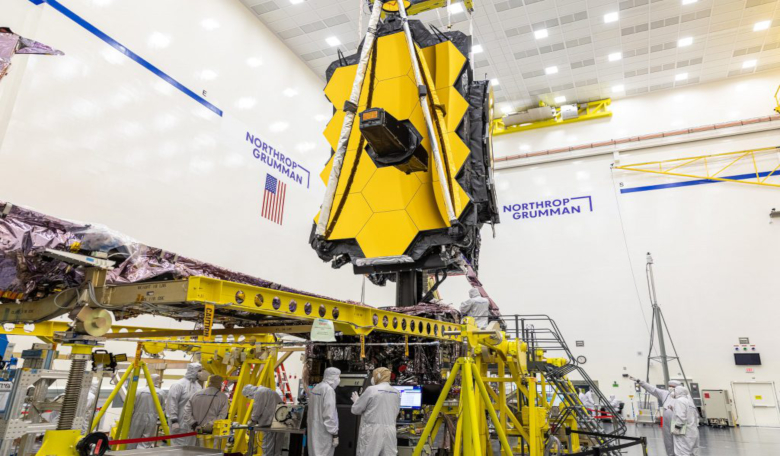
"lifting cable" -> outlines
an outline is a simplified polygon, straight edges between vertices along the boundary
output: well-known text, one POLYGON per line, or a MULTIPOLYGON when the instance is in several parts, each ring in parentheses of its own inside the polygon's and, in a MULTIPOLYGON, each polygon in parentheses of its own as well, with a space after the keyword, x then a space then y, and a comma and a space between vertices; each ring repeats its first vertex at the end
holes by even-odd
MULTIPOLYGON (((362 154, 364 150, 365 140, 361 133, 359 141, 358 147, 355 153, 355 158, 345 188, 343 196, 339 201, 338 205, 332 219, 327 228, 324 234, 324 238, 328 238, 331 234, 342 212, 354 181, 362 154)), ((369 83, 367 98, 367 109, 372 107, 375 80, 374 76, 376 67, 377 56, 378 40, 374 40, 371 52, 371 67, 368 73, 369 83)))
POLYGON ((431 120, 434 125, 442 147, 442 153, 443 165, 449 185, 450 199, 454 208, 456 200, 456 196, 453 183, 459 185, 453 178, 449 158, 451 152, 451 148, 448 139, 444 135, 441 124, 446 112, 443 105, 437 104, 438 98, 431 88, 434 82, 428 80, 429 72, 425 70, 424 65, 428 66, 421 49, 415 45, 415 51, 417 55, 417 62, 421 68, 421 75, 422 81, 429 95, 426 98, 432 113, 431 120))

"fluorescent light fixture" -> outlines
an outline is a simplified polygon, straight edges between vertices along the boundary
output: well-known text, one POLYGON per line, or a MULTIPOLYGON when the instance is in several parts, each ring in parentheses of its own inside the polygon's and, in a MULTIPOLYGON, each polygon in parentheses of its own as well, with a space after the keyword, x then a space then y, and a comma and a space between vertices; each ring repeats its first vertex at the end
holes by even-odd
POLYGON ((152 48, 159 49, 165 48, 169 46, 171 42, 171 36, 167 35, 160 32, 153 32, 149 37, 148 41, 148 45, 152 48))
POLYGON ((217 73, 212 70, 206 69, 201 71, 200 75, 200 79, 208 81, 213 80, 217 77, 217 73))
POLYGON ((559 97, 555 97, 554 100, 557 103, 562 103, 566 101, 566 97, 564 96, 557 96, 559 97))
POLYGON ((290 126, 287 122, 279 121, 278 122, 272 123, 269 127, 269 129, 273 132, 281 132, 285 130, 290 126))
POLYGON ((457 2, 459 3, 452 3, 449 7, 448 9, 451 14, 456 14, 464 12, 464 8, 462 2, 457 2))
POLYGON ((496 78, 494 78, 490 80, 490 84, 493 86, 498 86, 499 84, 499 80, 496 78))
POLYGON ((698 2, 698 0, 682 0, 682 4, 685 5, 692 4, 698 2))
POLYGON ((549 67, 545 68, 545 73, 546 75, 550 75, 558 73, 558 69, 557 66, 551 66, 553 67, 549 67))
POLYGON ((683 47, 691 45, 693 42, 693 38, 691 37, 686 37, 678 40, 678 47, 683 47))
POLYGON ((255 98, 251 97, 241 97, 236 103, 237 108, 242 109, 250 109, 254 107, 256 105, 257 101, 255 98))
POLYGON ((484 52, 484 50, 482 46, 478 44, 472 46, 472 53, 474 54, 478 54, 484 52))
POLYGON ((612 53, 608 55, 608 59, 610 62, 622 60, 622 53, 620 52, 616 52, 618 53, 612 53))
POLYGON ((505 115, 512 113, 514 110, 511 106, 507 105, 501 107, 501 112, 505 115))
POLYGON ((522 144, 524 145, 520 145, 520 147, 519 147, 521 151, 529 151, 530 149, 530 145, 526 144, 522 144))
POLYGON ((247 65, 253 68, 256 68, 262 65, 262 63, 263 63, 261 59, 256 57, 251 57, 246 60, 247 65))
POLYGON ((625 91, 625 89, 624 85, 620 84, 621 85, 616 85, 611 88, 613 89, 611 89, 613 93, 621 93, 625 91))
POLYGON ((290 0, 290 3, 294 5, 297 4, 303 3, 304 0, 290 0))
POLYGON ((546 38, 550 35, 549 34, 547 29, 542 29, 534 32, 534 35, 536 39, 541 39, 546 38))
POLYGON ((678 81, 683 81, 688 79, 688 73, 680 73, 675 76, 675 80, 678 81))
POLYGON ((295 147, 297 151, 305 152, 314 149, 316 146, 316 144, 312 142, 301 142, 303 143, 298 143, 295 147))
POLYGON ((207 30, 211 31, 216 29, 220 27, 220 23, 214 19, 212 18, 207 18, 209 19, 204 19, 201 23, 202 27, 207 30))
POLYGON ((743 62, 742 67, 743 69, 752 68, 756 66, 757 62, 756 60, 750 60, 743 62))
POLYGON ((761 21, 754 24, 753 31, 761 31, 766 30, 770 27, 771 23, 771 20, 764 20, 766 21, 761 21))
POLYGON ((336 37, 335 36, 331 36, 331 37, 326 38, 326 42, 329 46, 334 47, 338 46, 341 44, 340 40, 336 37))
POLYGON ((612 12, 604 15, 604 23, 610 23, 618 21, 619 17, 619 13, 617 12, 612 12))
POLYGON ((292 88, 287 88, 282 92, 285 96, 289 97, 293 97, 297 95, 298 93, 297 91, 292 88))

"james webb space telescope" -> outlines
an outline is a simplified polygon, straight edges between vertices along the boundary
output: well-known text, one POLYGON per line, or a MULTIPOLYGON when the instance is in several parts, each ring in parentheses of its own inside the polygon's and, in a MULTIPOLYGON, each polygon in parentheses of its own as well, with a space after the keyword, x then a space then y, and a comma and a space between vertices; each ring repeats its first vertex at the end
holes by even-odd
POLYGON ((368 274, 373 282, 382 285, 389 279, 397 283, 398 305, 414 305, 421 301, 423 274, 435 272, 437 284, 450 272, 461 272, 465 261, 476 269, 480 243, 480 229, 484 223, 494 224, 499 222, 494 184, 491 133, 493 94, 488 81, 475 80, 470 60, 471 37, 457 31, 428 30, 420 20, 407 20, 407 15, 445 5, 441 2, 404 1, 404 5, 376 0, 373 7, 368 31, 357 53, 334 61, 327 70, 325 94, 334 107, 334 114, 324 133, 332 148, 332 155, 321 175, 328 188, 311 237, 311 244, 320 257, 338 267, 351 263, 355 273, 368 274))

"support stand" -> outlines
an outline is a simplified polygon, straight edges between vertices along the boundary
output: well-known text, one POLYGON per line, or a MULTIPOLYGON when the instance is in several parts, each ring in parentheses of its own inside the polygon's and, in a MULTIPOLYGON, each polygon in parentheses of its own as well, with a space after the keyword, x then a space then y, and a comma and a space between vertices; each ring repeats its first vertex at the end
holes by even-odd
MULTIPOLYGON (((117 430, 113 440, 124 440, 128 438, 138 383, 141 374, 143 374, 149 388, 163 431, 164 435, 170 435, 169 427, 149 371, 146 365, 142 360, 141 344, 139 344, 137 350, 133 366, 127 369, 106 401, 98 414, 93 420, 87 434, 96 430, 98 424, 116 396, 127 381, 127 393, 117 426, 117 430)), ((116 449, 118 451, 126 449, 126 444, 119 444, 116 449)), ((171 440, 164 441, 170 446, 171 440)))
MULTIPOLYGON (((274 376, 277 360, 276 351, 269 351, 264 359, 247 358, 242 364, 232 398, 228 415, 229 422, 245 425, 250 421, 254 403, 253 399, 244 397, 242 393, 243 387, 247 385, 264 386, 275 390, 276 386, 274 376)), ((254 445, 256 438, 254 434, 248 435, 246 427, 238 427, 233 437, 233 443, 228 445, 226 452, 236 452, 250 454, 247 450, 250 445, 254 445)), ((262 445, 263 434, 261 435, 258 445, 262 445)))
POLYGON ((481 431, 486 429, 485 408, 488 413, 498 435, 501 446, 501 455, 508 456, 513 455, 503 424, 500 420, 473 358, 459 358, 454 365, 420 438, 419 442, 414 451, 413 456, 419 456, 431 435, 439 414, 459 373, 461 377, 461 393, 459 405, 459 414, 460 418, 457 423, 453 454, 460 454, 461 448, 464 456, 474 456, 488 454, 489 450, 485 447, 483 453, 483 445, 489 445, 489 439, 485 439, 481 431))
POLYGON ((646 273, 648 285, 648 289, 653 312, 650 339, 650 344, 648 352, 647 369, 646 381, 649 383, 650 368, 653 361, 660 363, 662 367, 664 384, 667 386, 670 380, 669 369, 669 361, 677 361, 678 365, 683 376, 683 380, 690 391, 690 386, 670 333, 657 299, 653 271, 653 260, 649 251, 647 255, 646 273), (667 354, 664 330, 674 353, 673 357, 667 354), (654 357, 652 353, 657 339, 659 355, 654 357))

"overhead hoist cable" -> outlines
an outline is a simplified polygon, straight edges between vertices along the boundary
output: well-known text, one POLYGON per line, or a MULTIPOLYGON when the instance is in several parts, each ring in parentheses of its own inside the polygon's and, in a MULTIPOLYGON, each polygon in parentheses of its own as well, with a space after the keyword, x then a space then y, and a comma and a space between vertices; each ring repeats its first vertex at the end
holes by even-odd
MULTIPOLYGON (((329 225, 325 233, 325 238, 329 238, 342 212, 350 193, 359 164, 361 158, 363 154, 365 143, 365 139, 361 133, 352 167, 350 171, 343 195, 340 199, 332 220, 329 225)), ((370 78, 367 96, 367 109, 372 107, 375 79, 374 77, 376 68, 378 40, 374 40, 371 52, 371 67, 366 76, 370 78)))
MULTIPOLYGON (((429 95, 425 93, 420 93, 419 99, 425 120, 431 147, 431 154, 434 159, 441 192, 450 225, 455 225, 458 221, 455 215, 454 205, 454 201, 446 196, 451 195, 450 182, 446 177, 444 166, 445 165, 436 135, 437 135, 433 122, 431 112, 429 106, 425 101, 429 95)), ((406 39, 409 56, 412 61, 412 66, 414 73, 415 82, 418 87, 424 85, 421 73, 423 69, 421 66, 415 50, 416 46, 411 33, 408 23, 406 8, 403 1, 398 1, 398 9, 402 24, 402 28, 406 39)))
POLYGON ((327 229, 331 214, 341 172, 357 110, 364 80, 369 55, 376 37, 383 0, 375 0, 373 6, 363 47, 357 64, 357 68, 349 98, 341 109, 344 111, 345 115, 341 130, 337 147, 332 158, 332 167, 327 182, 320 215, 315 232, 315 236, 323 238, 327 229))

